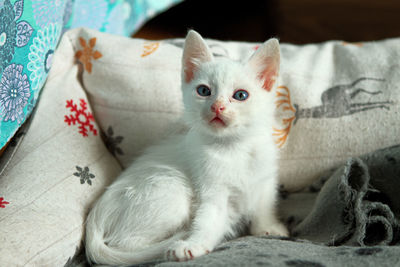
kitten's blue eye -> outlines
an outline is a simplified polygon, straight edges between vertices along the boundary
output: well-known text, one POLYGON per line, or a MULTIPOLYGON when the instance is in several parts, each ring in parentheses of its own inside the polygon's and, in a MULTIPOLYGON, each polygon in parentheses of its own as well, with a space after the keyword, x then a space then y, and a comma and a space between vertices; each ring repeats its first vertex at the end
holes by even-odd
POLYGON ((246 100, 249 96, 248 92, 244 90, 238 90, 234 93, 233 98, 237 100, 242 101, 246 100))
POLYGON ((201 96, 209 96, 211 95, 211 91, 207 86, 203 85, 199 85, 197 88, 197 93, 201 96))

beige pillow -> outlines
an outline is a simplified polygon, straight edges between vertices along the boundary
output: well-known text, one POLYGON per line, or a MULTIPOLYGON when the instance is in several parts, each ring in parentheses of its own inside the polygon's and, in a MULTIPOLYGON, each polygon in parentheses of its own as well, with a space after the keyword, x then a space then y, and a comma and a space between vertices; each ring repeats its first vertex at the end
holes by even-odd
MULTIPOLYGON (((400 87, 399 56, 400 38, 376 42, 351 44, 337 41, 299 46, 281 43, 282 64, 277 91, 272 93, 276 96, 277 120, 274 135, 280 151, 280 180, 287 190, 298 190, 352 156, 356 156, 388 146, 400 143, 400 130, 399 111, 400 87)), ((143 149, 161 138, 173 121, 178 119, 182 110, 180 86, 180 67, 183 39, 178 39, 153 42, 139 39, 131 39, 103 34, 87 30, 77 30, 69 33, 70 38, 75 41, 75 50, 81 49, 77 36, 85 36, 86 40, 96 37, 95 49, 102 53, 103 57, 93 61, 93 73, 83 72, 83 81, 95 114, 101 127, 109 138, 109 146, 123 166, 127 166, 143 149)), ((237 60, 245 60, 257 49, 258 44, 207 40, 215 56, 227 56, 237 60)))
POLYGON ((77 79, 78 67, 74 62, 75 52, 67 34, 63 39, 53 59, 53 67, 50 72, 46 85, 41 94, 39 103, 33 115, 17 135, 18 140, 14 141, 1 159, 0 195, 0 266, 64 266, 68 259, 74 255, 82 240, 86 214, 90 205, 104 189, 121 171, 121 167, 104 145, 100 137, 98 124, 91 117, 91 109, 85 93, 77 79))

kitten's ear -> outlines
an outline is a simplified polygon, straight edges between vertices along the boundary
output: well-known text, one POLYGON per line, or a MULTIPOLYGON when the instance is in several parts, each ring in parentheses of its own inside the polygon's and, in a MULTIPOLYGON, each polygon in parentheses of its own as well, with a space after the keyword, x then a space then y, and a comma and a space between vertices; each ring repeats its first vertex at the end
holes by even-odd
POLYGON ((247 64, 251 69, 257 73, 257 78, 262 81, 262 87, 266 90, 270 92, 279 74, 280 62, 280 55, 279 42, 276 38, 272 38, 267 41, 260 46, 257 50, 250 58, 247 64))
POLYGON ((196 31, 190 30, 186 38, 183 52, 182 65, 182 73, 184 81, 188 84, 193 78, 195 72, 200 63, 207 62, 213 60, 212 54, 207 45, 203 39, 196 31))

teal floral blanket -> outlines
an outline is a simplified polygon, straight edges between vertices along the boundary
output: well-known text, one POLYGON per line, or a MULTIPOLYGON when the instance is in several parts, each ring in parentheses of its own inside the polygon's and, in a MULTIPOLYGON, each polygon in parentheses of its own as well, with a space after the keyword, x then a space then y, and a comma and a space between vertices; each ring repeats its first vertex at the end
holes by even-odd
POLYGON ((5 146, 30 114, 35 106, 52 64, 52 57, 62 34, 69 28, 86 27, 110 33, 128 36, 135 32, 148 18, 183 0, 165 0, 161 1, 151 0, 0 0, 0 132, 0 149, 5 146))

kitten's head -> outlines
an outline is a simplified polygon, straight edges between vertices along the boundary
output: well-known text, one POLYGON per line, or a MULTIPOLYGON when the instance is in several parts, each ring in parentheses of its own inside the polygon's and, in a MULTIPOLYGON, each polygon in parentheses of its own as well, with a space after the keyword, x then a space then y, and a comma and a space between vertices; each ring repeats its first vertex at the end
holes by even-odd
POLYGON ((185 110, 184 115, 185 122, 191 127, 207 135, 222 136, 242 136, 253 130, 270 127, 273 119, 273 95, 272 91, 279 72, 280 55, 278 40, 270 39, 260 46, 247 62, 242 63, 223 58, 214 58, 209 48, 200 35, 194 31, 189 31, 185 43, 182 61, 182 87, 185 110))

